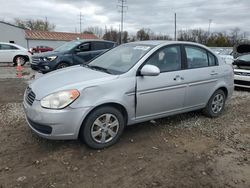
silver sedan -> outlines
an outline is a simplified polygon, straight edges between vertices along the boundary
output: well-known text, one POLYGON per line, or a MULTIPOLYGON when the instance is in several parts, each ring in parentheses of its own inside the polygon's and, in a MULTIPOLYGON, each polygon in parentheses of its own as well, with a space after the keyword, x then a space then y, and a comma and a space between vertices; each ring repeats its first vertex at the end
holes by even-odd
POLYGON ((83 66, 75 66, 50 73, 36 80, 26 89, 23 102, 27 121, 30 128, 36 133, 42 137, 49 139, 82 139, 89 147, 97 149, 107 147, 117 142, 123 131, 126 126, 154 119, 195 110, 199 109, 203 109, 204 113, 210 117, 218 117, 223 111, 226 99, 230 98, 234 89, 233 80, 233 71, 232 66, 225 63, 214 53, 204 46, 194 43, 170 41, 145 41, 125 44, 112 49, 95 59, 87 65, 83 66))

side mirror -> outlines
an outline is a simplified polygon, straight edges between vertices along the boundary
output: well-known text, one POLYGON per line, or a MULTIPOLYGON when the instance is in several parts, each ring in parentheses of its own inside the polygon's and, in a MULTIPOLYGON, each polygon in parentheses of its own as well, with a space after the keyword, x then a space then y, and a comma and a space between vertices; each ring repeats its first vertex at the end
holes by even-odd
POLYGON ((140 74, 143 76, 158 76, 160 73, 160 69, 157 67, 153 65, 144 65, 140 71, 140 74))
POLYGON ((76 53, 81 52, 81 49, 77 48, 75 50, 76 53))

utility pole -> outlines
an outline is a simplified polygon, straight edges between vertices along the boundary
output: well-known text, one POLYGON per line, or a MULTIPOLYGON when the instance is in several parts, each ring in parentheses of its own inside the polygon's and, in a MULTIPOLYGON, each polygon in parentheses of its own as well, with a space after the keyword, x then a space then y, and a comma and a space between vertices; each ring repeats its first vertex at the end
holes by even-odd
POLYGON ((176 42, 177 39, 177 31, 176 18, 176 14, 175 12, 174 21, 175 29, 174 34, 174 38, 176 42))
POLYGON ((121 24, 120 39, 120 43, 122 44, 123 29, 124 15, 124 9, 126 9, 129 7, 125 5, 127 2, 127 0, 118 0, 118 4, 117 7, 120 8, 121 16, 121 24))
POLYGON ((80 13, 80 33, 82 33, 82 20, 83 16, 81 12, 80 13))
POLYGON ((210 35, 210 31, 212 20, 213 19, 209 19, 208 34, 209 35, 210 35))

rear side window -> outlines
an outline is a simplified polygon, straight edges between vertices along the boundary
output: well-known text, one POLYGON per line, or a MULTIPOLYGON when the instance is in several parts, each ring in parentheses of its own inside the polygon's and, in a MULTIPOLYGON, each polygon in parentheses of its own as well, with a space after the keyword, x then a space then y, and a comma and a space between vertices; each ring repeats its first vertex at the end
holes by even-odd
POLYGON ((110 43, 109 42, 105 43, 106 50, 107 49, 109 49, 114 47, 114 43, 110 43))
POLYGON ((17 47, 5 44, 1 44, 0 47, 1 50, 12 50, 19 49, 17 47))
POLYGON ((108 49, 108 48, 105 42, 93 42, 92 45, 92 50, 99 50, 108 49))
POLYGON ((198 47, 190 46, 185 46, 185 48, 187 59, 187 65, 189 69, 196 68, 208 67, 209 64, 208 57, 206 50, 203 49, 198 47))
POLYGON ((217 61, 215 56, 208 52, 209 64, 209 66, 213 66, 217 65, 217 61))

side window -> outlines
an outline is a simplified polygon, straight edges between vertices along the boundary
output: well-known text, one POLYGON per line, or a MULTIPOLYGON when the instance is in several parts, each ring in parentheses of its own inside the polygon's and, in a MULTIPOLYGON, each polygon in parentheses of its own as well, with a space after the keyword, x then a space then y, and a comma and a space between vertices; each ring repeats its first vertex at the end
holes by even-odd
POLYGON ((107 49, 109 49, 114 47, 114 43, 107 42, 108 43, 105 43, 106 50, 107 49))
POLYGON ((198 68, 207 67, 208 65, 208 56, 206 50, 203 50, 202 48, 190 46, 185 46, 186 56, 187 54, 187 60, 188 68, 198 68))
POLYGON ((12 48, 10 49, 17 50, 18 48, 14 46, 9 46, 12 48))
POLYGON ((151 58, 147 60, 146 64, 149 64, 157 66, 160 70, 162 72, 174 71, 182 69, 181 68, 181 51, 180 46, 172 46, 168 47, 165 47, 159 50, 150 57, 151 58))
POLYGON ((19 49, 14 46, 9 45, 5 44, 1 44, 1 50, 8 50, 19 49))
POLYGON ((93 42, 92 45, 92 50, 100 50, 107 49, 107 48, 104 42, 93 42))
POLYGON ((209 66, 213 66, 217 65, 216 57, 210 53, 208 51, 209 65, 209 66))
POLYGON ((84 43, 78 46, 79 51, 83 52, 86 51, 90 51, 90 43, 84 43))

